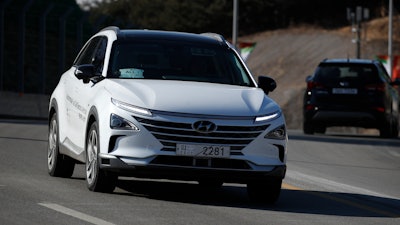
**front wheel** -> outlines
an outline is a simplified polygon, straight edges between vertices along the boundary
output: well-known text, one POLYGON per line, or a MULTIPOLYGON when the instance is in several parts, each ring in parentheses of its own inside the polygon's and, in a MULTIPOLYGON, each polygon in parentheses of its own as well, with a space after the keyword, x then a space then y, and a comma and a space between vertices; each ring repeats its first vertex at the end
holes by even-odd
POLYGON ((247 189, 248 195, 251 201, 264 203, 271 204, 275 203, 278 199, 280 195, 281 187, 282 183, 282 179, 271 179, 273 180, 257 181, 251 182, 247 184, 247 189))
POLYGON ((100 152, 100 142, 97 122, 94 122, 91 126, 87 136, 86 147, 86 178, 88 189, 92 191, 99 192, 104 192, 111 193, 115 189, 117 180, 117 176, 115 174, 109 173, 101 169, 100 169, 98 152, 100 152))
POLYGON ((75 161, 66 155, 60 154, 59 149, 59 127, 56 113, 54 113, 51 118, 49 125, 48 138, 48 149, 47 153, 48 165, 48 173, 52 176, 59 177, 63 177, 67 178, 72 176, 74 169, 75 165, 75 161))

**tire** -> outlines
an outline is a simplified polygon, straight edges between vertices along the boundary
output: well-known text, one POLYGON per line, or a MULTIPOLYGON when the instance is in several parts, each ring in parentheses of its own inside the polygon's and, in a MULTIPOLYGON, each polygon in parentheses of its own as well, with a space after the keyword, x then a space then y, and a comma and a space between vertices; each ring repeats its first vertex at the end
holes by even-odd
POLYGON ((303 123, 303 131, 305 134, 309 134, 310 135, 314 134, 315 131, 314 128, 311 123, 306 120, 303 123))
POLYGON ((75 161, 66 155, 60 154, 59 149, 59 127, 56 113, 54 113, 51 118, 49 125, 48 138, 48 149, 47 153, 48 165, 48 172, 51 176, 58 177, 63 177, 67 178, 72 176, 74 169, 75 165, 75 161))
POLYGON ((399 133, 399 125, 397 120, 393 120, 391 121, 385 121, 383 126, 379 129, 380 133, 380 137, 383 138, 397 138, 399 133))
POLYGON ((325 134, 326 130, 326 127, 322 126, 318 126, 314 128, 315 133, 324 134, 325 134))
POLYGON ((273 179, 271 180, 261 181, 255 182, 251 182, 247 184, 247 189, 248 195, 251 201, 261 203, 274 204, 278 199, 280 195, 281 187, 282 183, 282 179, 273 179))
POLYGON ((397 138, 399 134, 399 121, 396 119, 395 118, 393 122, 392 131, 391 138, 397 138))
POLYGON ((118 178, 115 174, 107 172, 101 169, 100 169, 98 152, 100 152, 100 145, 99 132, 97 122, 94 122, 90 127, 90 129, 87 135, 86 142, 86 161, 85 165, 86 175, 86 180, 88 189, 95 192, 104 192, 109 193, 113 192, 116 186, 117 178, 118 178))

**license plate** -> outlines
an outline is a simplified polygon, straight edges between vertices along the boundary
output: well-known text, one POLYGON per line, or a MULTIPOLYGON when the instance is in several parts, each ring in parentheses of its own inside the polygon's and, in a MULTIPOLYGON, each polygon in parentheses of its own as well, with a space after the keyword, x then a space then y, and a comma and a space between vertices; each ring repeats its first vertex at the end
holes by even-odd
POLYGON ((177 155, 186 156, 190 156, 208 158, 228 158, 230 155, 230 148, 229 146, 209 145, 202 145, 182 144, 177 144, 176 147, 176 153, 177 155))
POLYGON ((356 94, 358 93, 358 89, 352 88, 333 88, 332 91, 333 94, 356 94))

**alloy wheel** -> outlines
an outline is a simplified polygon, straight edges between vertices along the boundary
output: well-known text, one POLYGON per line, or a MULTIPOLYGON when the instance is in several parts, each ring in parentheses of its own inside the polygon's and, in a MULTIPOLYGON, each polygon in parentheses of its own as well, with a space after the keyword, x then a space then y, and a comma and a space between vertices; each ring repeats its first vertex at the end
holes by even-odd
POLYGON ((87 151, 86 168, 87 183, 90 185, 94 183, 97 176, 97 160, 98 144, 97 131, 93 129, 90 132, 87 145, 87 151))
POLYGON ((54 167, 56 158, 56 153, 58 134, 57 125, 57 121, 54 119, 53 119, 50 124, 48 142, 48 167, 50 171, 53 167, 54 167))

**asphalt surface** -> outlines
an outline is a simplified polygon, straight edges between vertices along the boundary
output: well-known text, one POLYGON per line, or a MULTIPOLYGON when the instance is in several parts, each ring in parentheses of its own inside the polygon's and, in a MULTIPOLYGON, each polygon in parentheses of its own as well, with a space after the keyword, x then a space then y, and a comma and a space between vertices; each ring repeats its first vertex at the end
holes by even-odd
MULTIPOLYGON (((245 187, 241 185, 225 184, 221 190, 213 192, 203 190, 194 183, 159 180, 141 180, 129 178, 120 178, 117 188, 113 194, 92 193, 85 187, 84 165, 77 165, 73 177, 68 179, 50 177, 47 173, 46 163, 47 130, 46 121, 49 96, 18 93, 0 92, 0 224, 231 224, 387 224, 400 224, 400 140, 385 140, 374 136, 333 133, 327 135, 307 136, 296 130, 289 131, 289 150, 288 169, 280 199, 275 205, 266 205, 254 204, 248 200, 245 187)), ((327 57, 342 57, 352 51, 352 45, 349 38, 330 32, 322 31, 322 35, 301 31, 288 34, 273 33, 250 40, 257 42, 257 47, 250 57, 248 63, 254 75, 268 74, 278 81, 278 90, 270 94, 284 109, 287 121, 291 128, 300 127, 301 119, 298 110, 301 104, 301 92, 304 87, 304 77, 309 75, 320 60, 327 57)), ((374 51, 371 56, 378 54, 375 47, 371 47, 374 51)))
POLYGON ((120 178, 115 193, 107 194, 90 192, 85 185, 83 165, 77 165, 72 178, 68 179, 50 177, 47 173, 46 149, 47 143, 47 126, 44 121, 36 121, 2 120, 0 126, 0 224, 231 224, 391 224, 400 224, 400 216, 400 140, 387 140, 369 136, 354 136, 339 134, 331 134, 315 136, 305 136, 299 131, 289 130, 289 147, 288 172, 279 201, 274 205, 255 204, 248 200, 245 186, 225 183, 221 190, 207 191, 200 188, 197 184, 189 182, 173 182, 165 180, 142 180, 130 178, 120 178))

